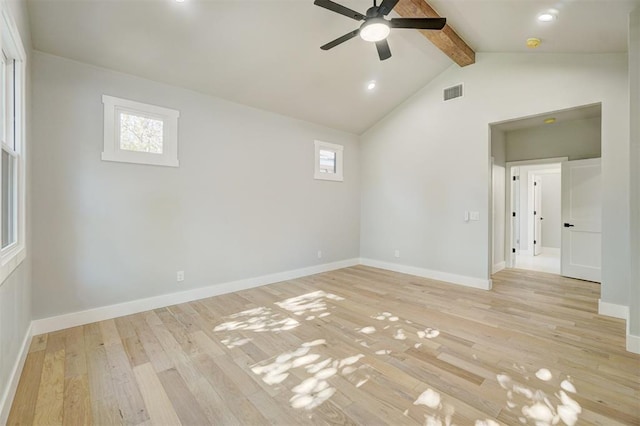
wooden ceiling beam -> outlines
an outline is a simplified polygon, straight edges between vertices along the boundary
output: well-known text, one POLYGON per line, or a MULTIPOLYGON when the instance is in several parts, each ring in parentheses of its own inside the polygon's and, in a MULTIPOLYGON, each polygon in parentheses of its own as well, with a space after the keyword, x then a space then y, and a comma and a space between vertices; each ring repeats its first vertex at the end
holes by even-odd
MULTIPOLYGON (((437 47, 455 62, 462 67, 475 63, 475 53, 455 31, 447 24, 441 31, 425 30, 418 30, 437 47)), ((424 0, 399 0, 394 9, 400 16, 408 18, 415 17, 436 18, 441 16, 424 0)))

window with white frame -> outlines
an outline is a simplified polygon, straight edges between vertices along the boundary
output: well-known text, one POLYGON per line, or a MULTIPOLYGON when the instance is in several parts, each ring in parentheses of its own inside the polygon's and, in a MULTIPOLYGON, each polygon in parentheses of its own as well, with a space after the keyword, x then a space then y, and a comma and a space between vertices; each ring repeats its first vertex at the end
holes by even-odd
POLYGON ((0 161, 0 284, 18 266, 25 256, 25 171, 24 148, 24 124, 25 66, 26 55, 15 24, 8 11, 2 8, 2 29, 0 33, 1 60, 0 81, 0 142, 1 146, 0 161))
POLYGON ((343 146, 326 142, 315 140, 315 168, 314 177, 315 179, 336 181, 343 181, 343 146))
POLYGON ((111 161, 157 165, 179 167, 177 131, 179 112, 175 110, 105 95, 101 98, 104 105, 104 147, 102 155, 102 160, 111 161))

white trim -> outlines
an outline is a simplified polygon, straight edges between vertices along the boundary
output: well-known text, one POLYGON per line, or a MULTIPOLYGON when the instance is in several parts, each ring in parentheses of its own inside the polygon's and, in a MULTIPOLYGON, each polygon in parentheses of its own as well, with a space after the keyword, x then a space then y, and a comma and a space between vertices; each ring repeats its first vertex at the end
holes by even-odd
POLYGON ((16 155, 16 165, 17 192, 14 196, 17 203, 17 229, 16 242, 0 251, 0 286, 26 258, 26 166, 27 162, 25 130, 26 126, 26 66, 27 56, 16 24, 4 1, 2 3, 1 17, 2 21, 0 36, 0 48, 8 52, 15 61, 17 68, 14 84, 15 89, 14 96, 15 107, 14 118, 18 125, 15 130, 14 138, 17 142, 15 148, 10 151, 16 155))
POLYGON ((640 354, 640 336, 638 336, 627 333, 626 340, 626 350, 633 353, 640 354))
POLYGON ((22 247, 18 247, 16 251, 10 255, 8 255, 6 261, 5 259, 0 267, 0 287, 4 282, 23 261, 26 257, 26 250, 23 245, 22 247))
POLYGON ((158 106, 110 96, 104 94, 101 99, 104 106, 104 143, 101 157, 102 161, 110 161, 151 165, 179 167, 178 154, 178 119, 180 115, 179 111, 158 106), (161 120, 163 124, 163 150, 162 154, 130 151, 120 149, 119 119, 121 112, 127 112, 141 116, 161 120))
POLYGON ((27 356, 32 336, 32 324, 30 324, 24 337, 20 350, 19 355, 10 374, 8 383, 5 389, 0 389, 3 393, 0 400, 0 425, 5 425, 7 422, 11 407, 19 382, 27 356))
POLYGON ((492 266, 492 274, 494 274, 506 268, 506 261, 502 261, 498 263, 497 263, 492 266))
POLYGON ((628 306, 605 302, 599 299, 598 306, 598 314, 607 316, 626 320, 628 323, 629 313, 629 308, 628 306))
POLYGON ((348 259, 346 260, 329 263, 257 277, 228 282, 174 293, 165 294, 148 298, 135 300, 118 304, 100 307, 72 313, 32 321, 33 334, 37 335, 114 318, 192 301, 266 285, 353 266, 359 264, 358 259, 348 259))
POLYGON ((626 350, 630 352, 640 354, 640 336, 634 335, 629 332, 630 320, 630 310, 629 306, 616 304, 608 302, 604 302, 599 298, 598 307, 598 314, 625 320, 626 324, 626 350))
POLYGON ((339 182, 343 181, 343 154, 344 146, 316 140, 314 142, 314 150, 315 154, 314 157, 315 161, 314 170, 314 179, 320 180, 339 181, 339 182), (336 156, 335 161, 336 170, 335 173, 320 173, 320 150, 334 151, 336 156))
POLYGON ((381 261, 365 258, 360 258, 360 264, 367 266, 388 270, 421 277, 465 286, 479 289, 488 290, 492 288, 492 280, 454 274, 410 266, 381 261))

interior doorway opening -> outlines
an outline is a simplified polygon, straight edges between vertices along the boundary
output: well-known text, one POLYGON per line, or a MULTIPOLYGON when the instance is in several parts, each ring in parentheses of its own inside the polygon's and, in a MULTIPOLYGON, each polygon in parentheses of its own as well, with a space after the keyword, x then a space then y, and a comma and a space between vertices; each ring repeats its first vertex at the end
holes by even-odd
POLYGON ((505 268, 528 269, 600 282, 600 258, 601 254, 600 235, 601 194, 600 173, 601 141, 601 104, 594 104, 497 123, 490 124, 491 172, 491 192, 490 251, 489 273, 493 274, 505 268))
POLYGON ((511 267, 561 274, 561 161, 568 161, 567 157, 562 158, 539 161, 507 162, 507 176, 509 176, 509 191, 508 204, 512 214, 507 216, 511 233, 512 257, 505 267, 511 267))

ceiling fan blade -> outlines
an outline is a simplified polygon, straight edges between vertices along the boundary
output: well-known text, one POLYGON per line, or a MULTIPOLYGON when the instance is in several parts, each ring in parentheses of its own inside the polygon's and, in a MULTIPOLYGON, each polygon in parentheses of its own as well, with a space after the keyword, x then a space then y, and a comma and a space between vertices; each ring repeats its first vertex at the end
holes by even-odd
POLYGON ((381 61, 385 60, 391 57, 390 47, 389 46, 388 41, 385 39, 380 41, 376 42, 376 47, 381 61))
POLYGON ((329 0, 315 0, 314 3, 316 5, 340 14, 348 17, 358 21, 364 20, 365 16, 353 10, 329 0))
POLYGON ((422 29, 427 30, 441 30, 446 24, 446 18, 392 18, 390 21, 390 26, 393 28, 422 29))
POLYGON ((357 36, 359 32, 359 29, 357 29, 340 37, 322 46, 321 47, 322 50, 328 50, 341 44, 357 36))
POLYGON ((395 7, 399 0, 384 0, 380 6, 379 10, 381 14, 386 15, 391 12, 394 7, 395 7))

